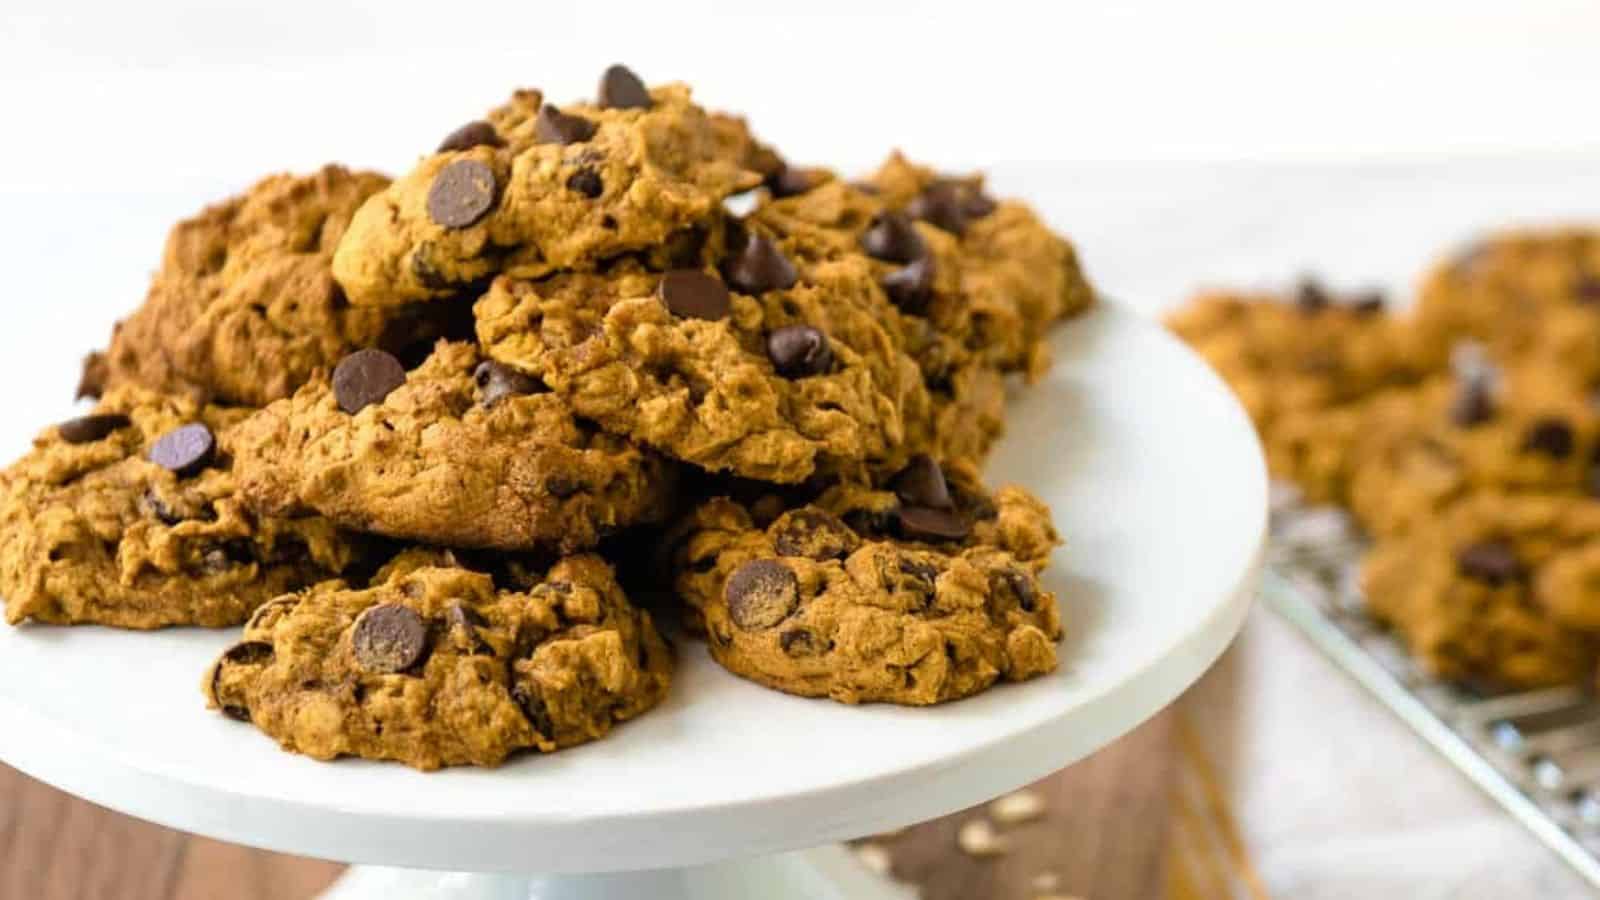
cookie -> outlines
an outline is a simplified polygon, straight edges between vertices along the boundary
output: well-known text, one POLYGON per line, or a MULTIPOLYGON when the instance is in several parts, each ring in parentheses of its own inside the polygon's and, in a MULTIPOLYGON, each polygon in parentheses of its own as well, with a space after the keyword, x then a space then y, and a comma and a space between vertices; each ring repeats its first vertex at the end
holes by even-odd
POLYGON ((1487 343, 1494 357, 1510 362, 1534 350, 1550 317, 1577 310, 1593 325, 1600 321, 1600 232, 1587 227, 1513 230, 1474 242, 1436 265, 1422 280, 1416 306, 1417 329, 1431 345, 1447 347, 1466 337, 1487 343))
POLYGON ((88 363, 79 394, 96 396, 106 388, 133 382, 166 393, 185 392, 224 403, 259 406, 288 395, 319 368, 330 366, 352 350, 370 346, 400 347, 441 330, 434 313, 411 309, 381 310, 352 308, 332 278, 330 264, 334 249, 359 205, 389 184, 385 176, 328 166, 309 176, 270 176, 242 193, 174 226, 144 304, 115 329, 108 352, 88 363))
POLYGON ((1363 565, 1362 584, 1370 612, 1396 629, 1422 667, 1435 676, 1452 679, 1484 679, 1501 686, 1520 688, 1578 682, 1589 679, 1597 659, 1600 598, 1593 585, 1597 573, 1592 537, 1600 531, 1600 503, 1581 497, 1485 492, 1471 495, 1399 539, 1380 540, 1363 565))
POLYGON ((1071 244, 1053 233, 1025 203, 989 198, 979 177, 951 178, 911 163, 896 153, 867 181, 854 185, 816 171, 800 191, 770 194, 748 217, 752 225, 780 237, 786 249, 803 259, 866 255, 889 296, 904 313, 924 319, 983 362, 1002 371, 1041 372, 1047 363, 1044 339, 1051 324, 1088 308, 1093 296, 1071 244))
POLYGON ((491 358, 542 379, 580 415, 607 429, 704 469, 775 482, 798 483, 818 471, 848 471, 897 462, 906 440, 905 410, 930 408, 918 364, 903 352, 894 319, 869 266, 857 258, 798 263, 754 231, 718 266, 657 272, 630 258, 595 273, 566 273, 535 281, 501 276, 475 308, 479 340, 491 358))
POLYGON ((1055 670, 1062 628, 1055 597, 1039 583, 1038 574, 1058 540, 1044 504, 1017 488, 1004 488, 990 496, 979 489, 969 472, 955 470, 947 481, 938 464, 920 457, 887 487, 835 486, 810 503, 794 505, 775 495, 744 502, 727 496, 707 501, 678 526, 669 542, 674 587, 690 612, 690 624, 704 629, 713 658, 734 674, 784 692, 851 703, 875 702, 926 705, 972 696, 999 681, 1021 681, 1055 670))
POLYGON ((605 737, 614 726, 643 714, 661 701, 671 681, 672 655, 647 613, 630 605, 603 559, 590 555, 571 556, 516 583, 498 583, 491 575, 461 567, 445 554, 427 554, 388 568, 385 578, 363 589, 332 581, 271 601, 248 622, 239 643, 222 652, 201 683, 209 706, 251 723, 289 750, 324 760, 345 756, 397 761, 425 771, 451 765, 497 766, 519 749, 550 752, 605 737))
POLYGON ((31 452, 0 474, 0 589, 8 622, 93 623, 141 629, 175 625, 228 626, 243 622, 258 605, 279 594, 340 574, 362 563, 364 542, 319 517, 257 517, 246 508, 231 467, 234 427, 244 411, 202 405, 190 398, 125 386, 110 390, 92 414, 50 427, 39 435, 31 452))
POLYGON ((452 134, 437 151, 360 209, 333 259, 333 273, 355 304, 372 306, 447 297, 502 272, 530 279, 556 271, 591 269, 607 258, 653 247, 720 214, 724 198, 760 184, 767 157, 740 120, 708 113, 693 103, 686 86, 672 84, 648 91, 648 102, 618 106, 582 103, 556 107, 535 91, 523 90, 466 134, 452 134))
POLYGON ((1469 374, 1439 377, 1412 392, 1374 403, 1360 420, 1360 438, 1347 450, 1351 509, 1369 532, 1381 536, 1400 534, 1429 522, 1458 500, 1480 491, 1586 494, 1596 486, 1596 451, 1600 441, 1600 422, 1587 396, 1566 390, 1564 377, 1544 367, 1531 364, 1503 371, 1503 375, 1469 374))
POLYGON ((590 549, 612 531, 664 517, 671 502, 675 473, 663 459, 577 419, 568 404, 536 378, 483 358, 472 344, 442 342, 421 366, 409 372, 393 356, 374 350, 358 351, 290 397, 254 414, 237 429, 237 470, 244 495, 256 508, 273 515, 311 510, 349 527, 389 536, 452 546, 523 550, 539 548, 590 549))
POLYGON ((1444 365, 1444 358, 1421 353, 1406 322, 1385 313, 1381 295, 1335 296, 1316 282, 1306 281, 1290 299, 1271 294, 1221 292, 1200 294, 1167 319, 1167 326, 1188 343, 1228 382, 1260 431, 1269 435, 1279 418, 1351 402, 1386 387, 1410 384, 1444 365))

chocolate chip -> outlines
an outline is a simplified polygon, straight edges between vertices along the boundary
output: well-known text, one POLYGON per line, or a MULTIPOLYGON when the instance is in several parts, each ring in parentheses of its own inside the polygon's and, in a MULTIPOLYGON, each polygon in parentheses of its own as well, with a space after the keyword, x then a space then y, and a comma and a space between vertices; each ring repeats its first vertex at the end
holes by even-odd
POLYGON ((725 284, 719 279, 702 271, 690 269, 679 269, 664 273, 658 286, 658 296, 672 313, 681 318, 695 318, 709 320, 719 320, 727 317, 731 309, 729 292, 725 284))
POLYGON ((750 234, 741 251, 727 263, 723 272, 725 280, 740 292, 753 295, 772 290, 782 290, 793 286, 798 281, 798 274, 794 266, 772 242, 759 235, 750 234))
POLYGON ((809 656, 816 655, 820 650, 820 643, 811 631, 801 628, 795 628, 779 633, 779 644, 782 651, 788 656, 809 656))
POLYGON ((1576 437, 1570 425, 1558 418, 1544 418, 1533 424, 1524 436, 1522 447, 1523 452, 1537 452, 1557 460, 1567 459, 1575 449, 1576 437))
POLYGON ((773 627, 788 618, 799 604, 799 582, 793 571, 780 562, 769 559, 757 559, 743 565, 729 577, 724 592, 730 618, 736 626, 745 631, 759 630, 773 627))
POLYGON ((1579 275, 1573 286, 1573 294, 1578 302, 1586 304, 1600 303, 1600 278, 1593 274, 1586 273, 1579 275))
POLYGON ((124 414, 95 414, 69 420, 58 424, 58 433, 65 442, 71 444, 82 444, 101 440, 117 430, 129 426, 132 421, 124 414))
POLYGON ((905 539, 935 542, 964 540, 971 532, 971 525, 954 510, 917 506, 904 506, 897 512, 900 535, 905 539))
POLYGON ((903 311, 915 314, 923 312, 932 296, 934 283, 934 265, 932 257, 923 257, 885 275, 880 284, 892 302, 903 311))
POLYGON ((152 462, 172 472, 179 477, 188 477, 201 471, 214 459, 216 447, 214 436, 203 423, 191 423, 172 430, 158 438, 148 451, 147 458, 152 462))
POLYGON ((478 389, 480 404, 485 407, 491 407, 504 397, 531 394, 540 392, 543 386, 538 380, 497 361, 487 360, 478 365, 474 372, 474 381, 478 389))
POLYGON ((555 735, 555 728, 549 714, 547 704, 525 685, 519 683, 512 688, 512 697, 533 729, 538 735, 547 739, 553 739, 555 735))
POLYGON ((88 354, 83 361, 78 384, 75 391, 75 400, 98 399, 103 395, 109 375, 109 364, 105 354, 97 351, 88 354))
POLYGON ((1297 288, 1295 298, 1296 305, 1303 311, 1309 313, 1319 312, 1330 305, 1331 299, 1327 292, 1317 280, 1308 277, 1301 280, 1297 288))
POLYGON ((792 325, 779 328, 769 334, 767 340, 768 354, 778 373, 788 378, 799 378, 826 373, 832 368, 833 356, 827 337, 819 330, 807 325, 792 325))
POLYGON ((774 523, 770 531, 775 551, 782 556, 807 558, 820 561, 845 557, 856 549, 860 542, 856 533, 837 517, 820 509, 807 507, 787 514, 774 523))
POLYGON ((472 629, 484 625, 484 618, 474 610, 458 602, 452 604, 447 608, 445 616, 447 623, 452 627, 458 627, 472 629))
POLYGON ((962 234, 967 226, 969 214, 965 196, 965 186, 955 182, 934 182, 909 203, 905 211, 914 218, 925 221, 954 234, 962 234))
POLYGON ((597 128, 593 122, 583 117, 564 113, 553 104, 543 104, 535 120, 535 137, 541 143, 550 143, 566 145, 585 142, 593 136, 597 128))
POLYGON ((1456 389, 1456 393, 1450 409, 1450 419, 1456 425, 1463 428, 1468 428, 1484 423, 1493 417, 1494 407, 1488 377, 1469 376, 1459 380, 1456 389))
POLYGON ((1356 296, 1351 303, 1351 309, 1358 315, 1372 315, 1382 312, 1386 305, 1386 296, 1380 291, 1370 291, 1356 296))
POLYGON ((1524 570, 1512 547, 1503 541, 1491 539, 1462 548, 1457 555, 1458 569, 1463 575, 1496 587, 1523 578, 1524 570))
POLYGON ((870 256, 887 262, 908 263, 927 255, 926 244, 908 217, 901 213, 890 212, 880 215, 861 238, 861 245, 870 256))
POLYGON ((652 106, 652 98, 642 80, 633 72, 623 65, 615 64, 605 70, 601 79, 598 92, 598 103, 601 108, 618 109, 644 109, 652 106))
POLYGON ((920 454, 911 459, 907 466, 894 476, 890 485, 900 499, 907 505, 949 510, 955 508, 945 477, 939 464, 928 455, 920 454))
POLYGON ((596 199, 602 195, 604 187, 601 177, 592 169, 588 168, 582 168, 572 174, 566 181, 566 187, 591 199, 596 199))
POLYGON ((459 152, 482 146, 501 147, 504 143, 496 131, 493 125, 486 121, 479 120, 467 123, 449 134, 440 144, 435 152, 459 152))
POLYGON ((243 641, 233 645, 223 652, 221 658, 227 662, 244 665, 260 664, 272 660, 275 652, 273 646, 269 643, 261 641, 243 641))
POLYGON ((363 613, 357 622, 352 637, 352 646, 357 662, 367 671, 377 673, 396 673, 412 668, 424 658, 427 648, 427 628, 421 617, 410 608, 397 604, 389 603, 376 606, 363 613))
POLYGON ((459 159, 444 167, 435 177, 427 197, 427 209, 432 221, 445 228, 466 228, 480 221, 495 204, 498 188, 494 172, 486 163, 473 159, 459 159))
POLYGON ((1037 592, 1032 578, 1019 570, 1013 569, 1006 569, 991 576, 991 588, 998 593, 1002 591, 1009 592, 1023 611, 1034 612, 1037 605, 1037 592))
POLYGON ((766 179, 766 185, 772 196, 779 199, 806 193, 814 186, 812 176, 805 170, 785 165, 766 179))
POLYGON ((390 393, 405 383, 406 375, 403 365, 396 357, 382 350, 369 348, 353 352, 340 361, 332 374, 332 388, 338 404, 344 412, 353 415, 370 405, 382 402, 390 393))
POLYGON ((139 505, 142 512, 169 526, 184 520, 184 517, 167 505, 165 501, 152 491, 148 489, 140 496, 139 505))

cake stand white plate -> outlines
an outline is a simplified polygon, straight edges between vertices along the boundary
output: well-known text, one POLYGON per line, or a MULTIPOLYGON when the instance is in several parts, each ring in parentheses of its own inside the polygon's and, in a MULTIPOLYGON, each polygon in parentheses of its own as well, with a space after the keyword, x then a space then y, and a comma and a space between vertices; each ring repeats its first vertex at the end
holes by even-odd
POLYGON ((1111 304, 1060 330, 1052 374, 1015 397, 1008 436, 991 463, 990 480, 1023 483, 1047 500, 1068 543, 1057 552, 1047 582, 1061 597, 1069 627, 1058 673, 939 708, 851 707, 774 693, 726 674, 694 643, 683 644, 677 680, 665 705, 597 743, 548 756, 525 755, 494 771, 454 770, 428 774, 360 761, 322 763, 284 753, 256 730, 204 710, 198 687, 204 665, 233 638, 232 631, 177 630, 141 635, 96 628, 0 627, 0 758, 37 778, 104 806, 175 828, 277 851, 383 866, 488 874, 438 874, 358 867, 331 897, 574 898, 890 897, 836 848, 794 853, 961 810, 1042 777, 1109 743, 1165 706, 1208 667, 1235 635, 1253 594, 1266 524, 1266 478, 1254 432, 1230 394, 1199 360, 1155 325, 1111 304))

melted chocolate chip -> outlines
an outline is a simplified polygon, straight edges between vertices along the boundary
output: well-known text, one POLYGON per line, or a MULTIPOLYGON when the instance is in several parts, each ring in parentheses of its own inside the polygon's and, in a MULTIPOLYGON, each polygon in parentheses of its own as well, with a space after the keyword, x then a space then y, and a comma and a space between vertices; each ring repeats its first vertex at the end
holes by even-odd
POLYGON ((494 171, 484 162, 474 159, 458 159, 443 168, 435 177, 429 190, 426 204, 430 218, 441 227, 455 229, 470 227, 482 219, 494 206, 499 191, 494 171))
POLYGON ((591 199, 596 199, 602 195, 604 188, 602 180, 598 173, 589 168, 583 168, 570 175, 566 182, 568 188, 591 199))
POLYGON ((833 354, 827 337, 816 328, 806 325, 792 325, 777 329, 768 335, 767 344, 768 355, 779 374, 792 379, 827 373, 832 368, 833 354))
POLYGON ((921 236, 917 232, 910 219, 901 213, 891 212, 881 215, 861 237, 861 246, 871 257, 888 262, 908 263, 927 255, 927 247, 921 236))
POLYGON ((820 642, 811 631, 803 628, 793 628, 779 634, 779 648, 787 655, 794 657, 813 656, 821 651, 820 642))
POLYGON ((555 728, 549 714, 547 704, 525 684, 519 683, 512 688, 511 694, 514 700, 534 731, 541 737, 552 740, 555 735, 555 728))
POLYGON ((756 295, 773 290, 782 290, 792 287, 798 280, 798 274, 794 266, 772 242, 760 235, 749 234, 742 249, 725 267, 723 273, 726 282, 743 293, 756 295))
POLYGON ((681 318, 695 318, 709 320, 719 320, 727 317, 731 308, 729 291, 722 281, 699 270, 681 269, 667 272, 660 280, 657 295, 672 313, 681 318))
POLYGON ((771 628, 788 618, 799 604, 799 584, 795 573, 783 563, 769 559, 757 559, 742 566, 729 577, 724 592, 730 618, 741 630, 750 631, 771 628))
POLYGON ((955 506, 945 477, 939 464, 928 455, 918 454, 891 480, 891 487, 906 505, 948 510, 955 506))
POLYGON ((565 113, 553 104, 543 104, 536 118, 534 130, 536 139, 541 143, 551 143, 565 145, 584 142, 590 139, 597 129, 595 123, 583 117, 565 113))
POLYGON ((381 350, 369 348, 353 352, 340 361, 332 374, 332 387, 337 403, 344 412, 353 415, 370 405, 381 402, 392 392, 406 382, 406 374, 402 363, 393 355, 381 350))
POLYGON ((436 152, 460 152, 480 146, 501 147, 504 143, 492 124, 486 121, 479 120, 467 123, 449 134, 438 147, 436 152))
POLYGON ((919 314, 926 310, 929 301, 932 297, 935 278, 933 258, 929 256, 918 259, 882 277, 880 284, 892 302, 899 308, 908 313, 919 314))
POLYGON ((601 108, 620 109, 646 109, 652 105, 652 99, 643 81, 634 72, 622 65, 616 64, 607 68, 603 73, 598 91, 598 104, 601 108))
POLYGON ((772 196, 779 199, 799 195, 807 192, 815 185, 811 175, 805 170, 785 165, 766 179, 765 183, 772 196))
POLYGON ((203 423, 191 423, 168 432, 156 440, 147 453, 147 459, 180 477, 192 476, 207 467, 215 457, 216 445, 214 436, 203 423))
POLYGON ((67 444, 79 444, 95 442, 103 439, 115 431, 130 425, 131 421, 128 416, 120 414, 95 414, 69 420, 58 424, 58 433, 67 444))
POLYGON ((1512 547, 1503 541, 1491 539, 1468 546, 1460 550, 1457 555, 1458 570, 1465 576, 1496 587, 1521 579, 1526 574, 1512 547))
POLYGON ((427 650, 427 628, 419 614, 409 608, 398 604, 389 603, 372 607, 362 614, 356 624, 352 637, 352 646, 356 660, 366 671, 382 674, 400 672, 410 669, 423 660, 427 650))
POLYGON ((1573 452, 1576 444, 1576 436, 1570 425, 1558 418, 1546 418, 1538 421, 1531 426, 1524 436, 1522 447, 1523 452, 1536 452, 1557 460, 1567 459, 1573 452))
POLYGON ((483 407, 491 407, 504 397, 532 394, 542 391, 543 385, 538 380, 497 361, 487 360, 476 366, 473 377, 478 390, 479 402, 483 407))
POLYGON ((950 181, 941 181, 930 185, 907 205, 906 212, 914 218, 928 222, 944 230, 958 235, 964 232, 970 216, 966 195, 970 190, 966 185, 950 181))

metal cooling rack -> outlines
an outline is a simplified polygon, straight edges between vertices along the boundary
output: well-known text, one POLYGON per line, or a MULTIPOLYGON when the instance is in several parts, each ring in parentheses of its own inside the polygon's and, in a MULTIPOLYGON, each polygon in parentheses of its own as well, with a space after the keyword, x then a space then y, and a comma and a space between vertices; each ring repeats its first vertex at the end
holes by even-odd
POLYGON ((1402 645, 1366 614, 1356 575, 1366 545, 1347 515, 1336 508, 1301 506, 1291 490, 1275 488, 1267 569, 1263 581, 1263 599, 1302 633, 1596 887, 1600 887, 1600 699, 1583 687, 1573 686, 1518 693, 1497 693, 1471 685, 1441 682, 1414 666, 1402 645))

